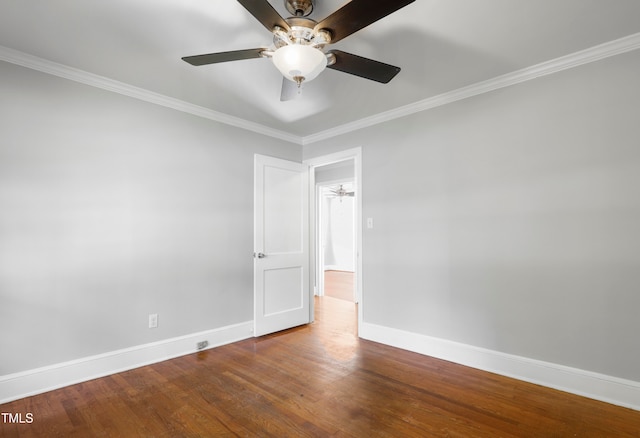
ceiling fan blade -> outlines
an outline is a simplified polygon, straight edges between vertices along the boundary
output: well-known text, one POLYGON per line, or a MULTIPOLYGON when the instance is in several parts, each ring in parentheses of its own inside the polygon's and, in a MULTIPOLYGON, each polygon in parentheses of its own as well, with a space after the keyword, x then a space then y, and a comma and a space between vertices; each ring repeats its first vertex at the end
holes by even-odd
POLYGON ((331 34, 331 43, 335 43, 367 26, 415 1, 416 0, 378 0, 374 1, 368 0, 353 0, 320 22, 315 27, 316 31, 323 29, 328 30, 331 34))
POLYGON ((257 48, 255 49, 251 49, 214 53, 183 57, 182 60, 195 66, 198 66, 217 63, 256 58, 260 58, 262 52, 266 49, 262 48, 257 48))
POLYGON ((338 50, 332 50, 328 52, 335 56, 335 63, 326 67, 382 83, 387 83, 397 75, 401 71, 400 67, 394 66, 377 61, 355 55, 338 50))
POLYGON ((300 91, 296 83, 287 79, 287 78, 283 77, 280 101, 289 101, 294 99, 300 96, 300 91))
POLYGON ((275 10, 267 0, 238 0, 239 3, 246 9, 260 22, 271 32, 278 26, 286 31, 290 30, 289 26, 282 16, 275 10))

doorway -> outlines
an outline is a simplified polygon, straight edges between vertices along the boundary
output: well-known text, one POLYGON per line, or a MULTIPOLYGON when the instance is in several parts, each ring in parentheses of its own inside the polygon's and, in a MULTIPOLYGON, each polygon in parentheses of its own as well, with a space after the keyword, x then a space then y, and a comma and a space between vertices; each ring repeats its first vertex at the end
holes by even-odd
MULTIPOLYGON (((347 297, 352 302, 357 303, 358 325, 362 322, 363 303, 362 280, 362 262, 361 258, 362 238, 361 148, 355 148, 307 160, 304 161, 310 168, 310 191, 311 223, 310 232, 312 233, 310 286, 316 296, 326 295, 327 281, 342 283, 339 287, 350 292, 347 297), (328 222, 329 212, 333 210, 334 216, 351 216, 350 220, 345 221, 345 217, 338 217, 339 222, 328 222), (331 241, 327 239, 327 227, 331 224, 334 228, 329 231, 333 234, 331 241), (343 239, 337 242, 332 238, 343 239), (324 222, 322 216, 324 212, 325 216, 324 222), (327 243, 332 246, 327 249, 327 243), (332 277, 325 276, 326 272, 332 277)), ((313 319, 313 308, 311 315, 313 319)))
POLYGON ((315 169, 318 217, 317 229, 318 239, 317 257, 319 277, 316 292, 318 296, 328 296, 356 303, 355 278, 355 264, 356 260, 355 237, 355 201, 354 170, 353 159, 324 166, 320 166, 315 169), (338 179, 332 178, 340 175, 338 179))

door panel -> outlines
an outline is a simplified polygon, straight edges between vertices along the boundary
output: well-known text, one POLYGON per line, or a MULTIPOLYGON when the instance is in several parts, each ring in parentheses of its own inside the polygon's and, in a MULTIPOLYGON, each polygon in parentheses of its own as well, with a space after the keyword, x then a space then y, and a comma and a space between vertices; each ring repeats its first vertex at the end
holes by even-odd
POLYGON ((271 254, 289 254, 303 251, 303 236, 301 231, 304 200, 301 191, 303 175, 299 170, 291 170, 267 164, 264 168, 264 226, 267 231, 264 235, 264 243, 265 251, 271 254))
POLYGON ((259 336, 310 322, 308 271, 309 267, 308 166, 298 163, 256 154, 255 161, 254 237, 254 335, 259 336))
POLYGON ((264 271, 264 288, 265 292, 264 301, 264 315, 269 316, 283 312, 299 309, 303 306, 302 291, 303 273, 301 267, 297 266, 286 268, 270 269, 264 271))

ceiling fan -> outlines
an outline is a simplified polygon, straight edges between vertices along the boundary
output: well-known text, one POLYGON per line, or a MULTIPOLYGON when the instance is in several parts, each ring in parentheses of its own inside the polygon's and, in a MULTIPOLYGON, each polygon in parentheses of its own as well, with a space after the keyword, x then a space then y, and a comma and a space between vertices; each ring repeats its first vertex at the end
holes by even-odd
POLYGON ((343 184, 338 185, 340 186, 334 189, 330 189, 328 190, 330 198, 331 197, 338 197, 342 203, 342 198, 346 196, 349 197, 354 197, 355 193, 353 190, 351 191, 346 190, 343 186, 343 184))
POLYGON ((183 57, 184 61, 195 66, 263 57, 272 59, 273 63, 283 75, 283 87, 280 100, 289 100, 299 94, 303 82, 310 82, 326 68, 333 69, 382 83, 387 83, 400 72, 401 68, 338 50, 325 50, 326 45, 333 44, 411 3, 416 0, 353 0, 319 22, 306 17, 313 11, 315 0, 285 0, 285 7, 294 16, 284 19, 267 0, 239 0, 237 1, 273 34, 273 46, 269 48, 256 48, 183 57))

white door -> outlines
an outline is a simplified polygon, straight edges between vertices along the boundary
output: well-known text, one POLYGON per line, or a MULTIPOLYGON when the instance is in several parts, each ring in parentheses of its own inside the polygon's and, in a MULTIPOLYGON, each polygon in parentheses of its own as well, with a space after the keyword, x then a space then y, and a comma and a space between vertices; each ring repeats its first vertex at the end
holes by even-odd
POLYGON ((254 242, 254 336, 259 336, 310 322, 309 266, 308 165, 260 155, 255 155, 254 242))

